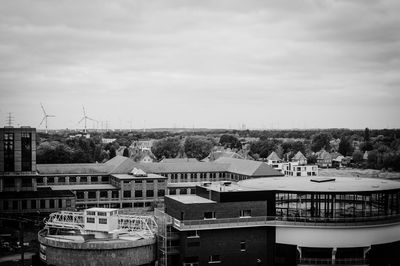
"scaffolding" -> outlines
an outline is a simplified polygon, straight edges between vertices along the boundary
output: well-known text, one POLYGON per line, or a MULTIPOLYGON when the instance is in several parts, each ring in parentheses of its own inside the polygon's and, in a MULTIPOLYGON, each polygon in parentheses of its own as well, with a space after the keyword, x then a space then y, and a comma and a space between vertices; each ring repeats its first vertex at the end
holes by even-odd
MULTIPOLYGON (((118 231, 121 233, 136 233, 141 235, 150 237, 154 235, 157 231, 158 227, 155 220, 152 216, 138 215, 121 215, 117 214, 118 220, 118 231)), ((80 212, 60 211, 51 214, 45 223, 46 224, 45 228, 49 229, 51 228, 71 230, 76 230, 80 231, 80 233, 84 234, 88 231, 85 229, 84 216, 85 218, 84 212, 80 212)))
POLYGON ((158 225, 157 235, 158 249, 158 257, 159 265, 162 266, 168 266, 168 259, 169 251, 171 247, 170 239, 172 227, 172 220, 171 216, 167 215, 163 210, 159 209, 155 209, 154 211, 155 219, 158 225))

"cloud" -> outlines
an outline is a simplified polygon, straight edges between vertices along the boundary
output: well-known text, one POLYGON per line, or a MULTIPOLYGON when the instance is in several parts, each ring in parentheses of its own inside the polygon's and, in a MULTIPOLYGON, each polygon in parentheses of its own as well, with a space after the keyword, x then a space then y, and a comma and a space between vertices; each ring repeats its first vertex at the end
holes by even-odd
POLYGON ((33 121, 40 120, 39 102, 43 102, 58 114, 54 127, 66 127, 69 121, 79 120, 82 103, 91 108, 93 117, 118 123, 118 116, 140 116, 146 111, 148 126, 171 126, 175 123, 188 124, 198 121, 199 126, 227 127, 228 122, 233 125, 248 121, 249 126, 261 127, 273 119, 283 127, 291 127, 290 119, 297 114, 306 113, 301 119, 307 124, 320 127, 331 126, 327 118, 334 113, 342 118, 336 125, 340 127, 368 127, 400 126, 397 118, 391 113, 400 111, 398 90, 400 19, 396 13, 400 6, 396 0, 366 1, 313 0, 291 1, 286 0, 259 1, 87 1, 74 5, 67 1, 20 1, 0 2, 0 75, 0 102, 3 111, 12 111, 22 124, 36 125, 33 121), (368 120, 361 117, 372 109, 377 113, 368 120), (358 117, 347 117, 350 109, 358 117), (197 107, 189 114, 184 108, 197 107))

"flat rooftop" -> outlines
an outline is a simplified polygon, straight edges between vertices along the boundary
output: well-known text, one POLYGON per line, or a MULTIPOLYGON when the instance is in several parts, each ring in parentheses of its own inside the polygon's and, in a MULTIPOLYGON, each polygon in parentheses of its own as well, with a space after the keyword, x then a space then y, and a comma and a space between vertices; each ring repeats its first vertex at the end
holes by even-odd
POLYGON ((196 195, 168 195, 170 196, 165 196, 180 202, 186 204, 212 203, 216 203, 216 202, 196 195))
POLYGON ((374 192, 379 191, 400 189, 400 182, 390 180, 374 178, 344 177, 324 177, 324 180, 332 179, 332 181, 320 182, 311 181, 314 179, 318 179, 320 177, 275 177, 273 178, 260 178, 243 180, 238 182, 237 185, 241 190, 253 191, 270 190, 316 192, 374 192))

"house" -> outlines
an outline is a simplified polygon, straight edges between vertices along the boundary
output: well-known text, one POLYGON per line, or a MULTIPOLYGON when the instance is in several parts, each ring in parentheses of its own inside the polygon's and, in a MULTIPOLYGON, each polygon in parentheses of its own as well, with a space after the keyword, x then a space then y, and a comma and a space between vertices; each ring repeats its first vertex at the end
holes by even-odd
POLYGON ((299 151, 294 155, 296 156, 292 157, 291 161, 294 162, 298 162, 299 165, 306 165, 307 163, 307 158, 299 151))
POLYGON ((321 167, 327 168, 332 167, 332 158, 330 153, 323 149, 324 150, 320 150, 322 151, 317 152, 317 164, 320 168, 321 167))
POLYGON ((267 164, 272 165, 273 167, 277 164, 283 161, 281 159, 276 153, 276 152, 273 151, 266 159, 267 160, 267 164))
POLYGON ((344 156, 338 152, 333 152, 331 153, 332 163, 332 167, 342 167, 342 161, 344 158, 344 156))

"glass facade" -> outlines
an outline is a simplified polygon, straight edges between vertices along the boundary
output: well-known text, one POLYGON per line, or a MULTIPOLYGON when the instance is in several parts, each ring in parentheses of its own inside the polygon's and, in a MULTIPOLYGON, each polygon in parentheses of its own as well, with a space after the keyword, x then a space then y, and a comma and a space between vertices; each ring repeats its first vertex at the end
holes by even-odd
POLYGON ((21 163, 22 165, 21 170, 24 171, 32 171, 32 147, 31 142, 32 138, 31 133, 23 132, 21 134, 21 163))
POLYGON ((303 218, 305 222, 310 218, 319 218, 323 221, 337 221, 358 218, 364 218, 384 216, 400 215, 400 190, 394 190, 392 191, 360 192, 348 193, 304 193, 282 192, 276 193, 276 216, 283 220, 289 220, 303 218))

